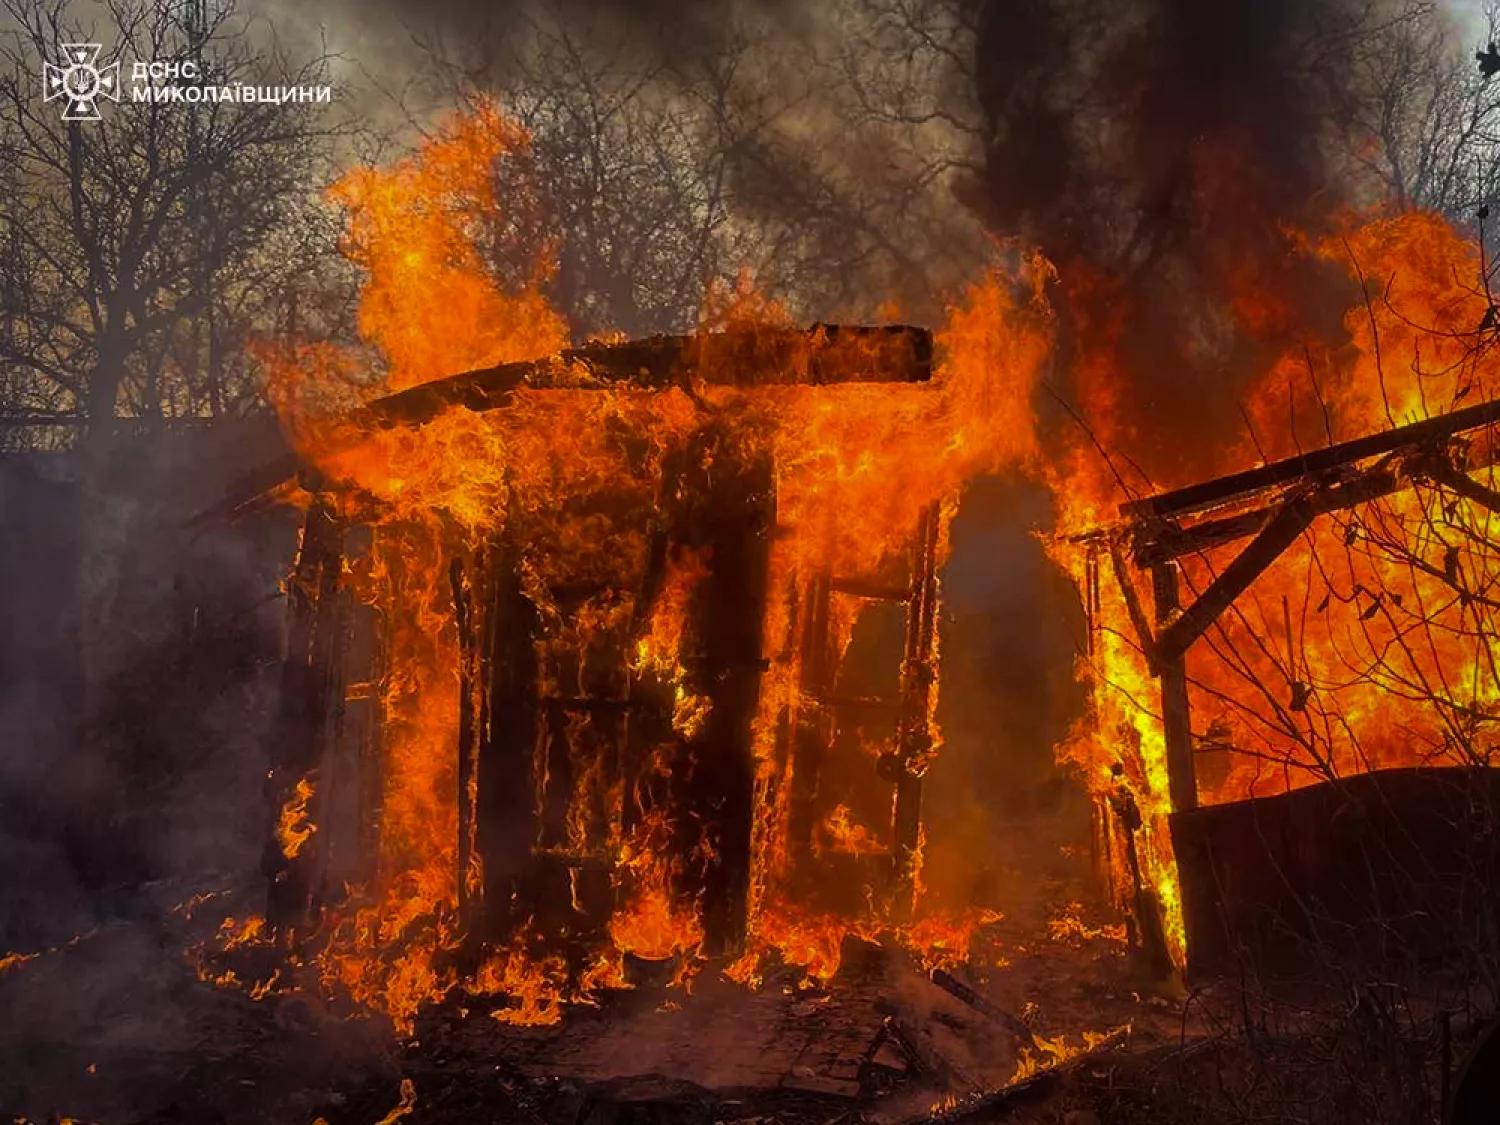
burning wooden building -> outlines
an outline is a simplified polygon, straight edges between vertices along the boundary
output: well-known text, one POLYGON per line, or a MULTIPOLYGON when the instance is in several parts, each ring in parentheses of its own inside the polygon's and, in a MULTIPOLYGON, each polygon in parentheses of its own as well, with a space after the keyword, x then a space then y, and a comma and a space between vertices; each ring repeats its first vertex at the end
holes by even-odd
MULTIPOLYGON (((552 358, 470 372, 376 400, 320 430, 318 451, 281 490, 306 508, 301 544, 290 582, 291 630, 269 789, 268 923, 292 943, 318 930, 329 975, 403 1016, 462 976, 521 999, 517 1019, 550 1018, 557 998, 619 979, 626 956, 684 966, 702 955, 742 955, 743 973, 771 946, 802 963, 828 962, 845 933, 913 926, 921 844, 921 779, 936 750, 938 570, 956 497, 953 475, 887 480, 878 474, 903 447, 931 456, 919 424, 941 405, 930 334, 917 328, 816 326, 806 331, 757 328, 572 349, 552 358), (881 698, 850 689, 839 669, 860 612, 883 603, 905 615, 896 690, 881 698)), ((964 929, 928 920, 922 940, 941 945, 964 929)))
POLYGON ((271 395, 296 454, 250 491, 305 512, 300 551, 287 587, 292 607, 282 705, 267 790, 268 927, 315 962, 325 982, 408 1023, 421 1004, 457 986, 510 996, 513 1021, 553 1020, 560 1001, 623 979, 627 957, 688 969, 705 955, 738 955, 731 971, 748 980, 769 950, 818 977, 833 974, 847 933, 888 933, 940 960, 960 955, 977 913, 942 914, 921 894, 921 778, 936 754, 938 575, 957 498, 968 480, 1035 455, 1030 395, 1047 350, 1046 314, 1037 289, 985 278, 938 333, 898 326, 796 328, 786 313, 745 286, 711 295, 696 334, 569 347, 569 332, 532 283, 507 288, 487 268, 482 245, 497 210, 491 165, 518 137, 493 112, 460 118, 409 161, 356 172, 336 190, 348 216, 345 251, 365 273, 358 345, 289 342, 266 353, 271 395), (882 650, 889 673, 876 684, 852 675, 845 657, 863 615, 904 618, 903 643, 882 650))

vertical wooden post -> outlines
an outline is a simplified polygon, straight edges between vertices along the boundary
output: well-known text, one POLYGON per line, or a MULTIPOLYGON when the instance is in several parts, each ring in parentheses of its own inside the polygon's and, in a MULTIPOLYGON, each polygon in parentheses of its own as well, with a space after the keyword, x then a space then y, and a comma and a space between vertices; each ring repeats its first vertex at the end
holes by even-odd
POLYGON ((483 905, 470 908, 477 924, 474 935, 483 941, 508 941, 515 923, 526 917, 538 830, 535 803, 534 762, 539 720, 536 692, 536 609, 522 589, 520 548, 511 535, 502 533, 500 545, 490 553, 495 560, 493 592, 487 612, 491 619, 485 631, 489 641, 487 691, 482 693, 484 722, 476 725, 477 744, 475 818, 475 848, 483 859, 483 905))
POLYGON ((364 613, 363 653, 367 661, 362 712, 363 721, 358 753, 355 841, 355 850, 359 860, 353 865, 357 881, 374 886, 379 874, 384 788, 383 764, 385 711, 383 693, 385 678, 385 640, 382 621, 376 612, 366 607, 364 613))
POLYGON ((755 765, 751 738, 763 664, 763 627, 775 502, 774 476, 768 456, 746 461, 724 431, 713 427, 695 439, 680 517, 678 542, 709 548, 708 572, 695 591, 690 621, 693 653, 685 662, 689 690, 710 700, 711 707, 699 731, 686 743, 674 781, 676 840, 679 855, 694 857, 684 872, 681 889, 685 895, 701 895, 706 949, 711 953, 727 953, 741 946, 746 930, 754 824, 755 765))
POLYGON ((834 661, 829 632, 829 618, 831 591, 830 576, 825 572, 817 575, 808 583, 800 607, 802 622, 799 668, 800 695, 792 737, 791 804, 788 820, 788 834, 794 868, 804 866, 810 854, 815 823, 815 808, 819 779, 832 736, 831 725, 823 705, 833 689, 834 661))
MULTIPOLYGON (((1162 709, 1171 805, 1174 813, 1194 809, 1198 804, 1185 660, 1184 654, 1159 662, 1157 669, 1161 684, 1162 709)), ((1158 632, 1175 617, 1180 608, 1177 567, 1174 561, 1164 561, 1152 567, 1153 591, 1158 632)))
MULTIPOLYGON (((343 620, 337 596, 342 566, 343 524, 325 504, 316 501, 308 510, 298 554, 287 583, 289 618, 287 649, 282 668, 278 715, 274 727, 266 788, 268 824, 261 868, 268 881, 266 919, 281 941, 307 919, 319 865, 314 855, 323 842, 312 838, 290 856, 277 833, 280 817, 302 782, 313 783, 314 796, 321 800, 316 780, 330 720, 330 701, 338 691, 343 620)), ((311 799, 307 803, 307 823, 317 824, 316 807, 311 799)))
POLYGON ((473 590, 462 557, 454 557, 450 565, 450 579, 459 644, 459 671, 457 791, 458 824, 456 894, 460 918, 467 927, 472 922, 471 896, 478 887, 471 887, 471 874, 476 871, 475 843, 477 824, 477 787, 476 686, 478 651, 473 590))
POLYGON ((898 910, 910 911, 914 904, 914 892, 920 857, 922 781, 931 740, 928 719, 929 702, 937 671, 932 660, 936 638, 937 592, 937 549, 941 519, 940 506, 934 502, 923 511, 913 554, 912 583, 908 607, 906 644, 902 668, 903 712, 898 731, 898 768, 893 831, 895 872, 898 883, 898 910))

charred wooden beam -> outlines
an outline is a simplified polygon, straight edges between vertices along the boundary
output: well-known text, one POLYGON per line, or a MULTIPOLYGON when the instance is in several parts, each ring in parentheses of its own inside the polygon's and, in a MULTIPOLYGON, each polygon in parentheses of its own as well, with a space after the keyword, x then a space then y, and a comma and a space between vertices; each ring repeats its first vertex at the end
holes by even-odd
POLYGON ((476 734, 479 647, 473 589, 462 559, 456 556, 450 563, 450 579, 459 644, 459 715, 457 781, 458 835, 457 850, 457 900, 460 917, 467 922, 471 914, 469 902, 472 893, 478 889, 475 875, 479 869, 475 848, 477 813, 477 771, 478 749, 476 734))
POLYGON ((869 600, 903 604, 909 599, 911 592, 909 587, 895 586, 875 581, 854 577, 835 577, 830 580, 830 587, 833 592, 869 600))
POLYGON ((356 817, 354 843, 357 859, 353 867, 357 881, 372 886, 377 875, 384 791, 382 760, 386 716, 381 688, 385 673, 385 640, 381 633, 377 615, 366 606, 365 627, 366 680, 364 686, 364 720, 357 750, 356 817))
POLYGON ((1500 514, 1500 492, 1478 482, 1447 460, 1435 460, 1427 469, 1427 473, 1433 481, 1448 488, 1459 495, 1495 513, 1500 514))
POLYGON ((842 710, 892 715, 898 717, 905 713, 905 704, 902 700, 883 697, 849 696, 824 696, 814 698, 813 702, 824 708, 837 711, 842 710))
MULTIPOLYGON (((1155 657, 1161 684, 1164 733, 1171 803, 1173 810, 1195 809, 1198 803, 1184 652, 1167 653, 1159 640, 1155 657)), ((1155 612, 1159 623, 1171 622, 1179 610, 1179 585, 1176 565, 1170 562, 1159 564, 1152 572, 1155 612)), ((1175 626, 1167 625, 1163 637, 1175 626)))
POLYGON ((1171 523, 1137 527, 1135 537, 1134 559, 1140 567, 1149 568, 1163 562, 1200 552, 1254 535, 1262 529, 1278 510, 1278 505, 1273 503, 1250 511, 1201 523, 1188 528, 1182 528, 1171 523))
POLYGON ((754 763, 752 733, 763 666, 762 634, 775 506, 774 475, 769 457, 745 461, 728 433, 713 425, 696 439, 680 491, 683 501, 673 539, 679 545, 709 549, 707 573, 695 590, 689 625, 695 655, 685 663, 688 690, 711 701, 702 726, 686 740, 674 785, 678 795, 674 808, 677 854, 694 858, 684 868, 681 892, 701 897, 706 946, 714 954, 738 948, 746 929, 754 816, 754 763))
POLYGON ((1500 422, 1500 399, 1484 403, 1251 469, 1128 503, 1121 507, 1121 515, 1129 519, 1149 519, 1183 515, 1220 504, 1311 475, 1315 475, 1398 450, 1423 448, 1464 432, 1500 422))
POLYGON ((1264 525, 1259 534, 1218 576, 1186 611, 1158 634, 1156 658, 1168 661, 1186 652, 1187 648, 1213 624, 1220 614, 1322 514, 1354 506, 1410 485, 1410 476, 1393 465, 1381 463, 1350 483, 1306 493, 1284 503, 1264 525))
MULTIPOLYGON (((1397 460, 1387 459, 1350 477, 1326 485, 1310 494, 1309 502, 1320 516, 1406 490, 1425 477, 1487 507, 1486 500, 1500 501, 1500 494, 1470 479, 1468 474, 1486 469, 1500 461, 1500 441, 1473 448, 1452 450, 1446 453, 1418 453, 1397 460)), ((1170 522, 1143 525, 1135 530, 1135 561, 1144 568, 1168 559, 1204 551, 1260 532, 1285 505, 1284 496, 1250 511, 1181 528, 1170 522)))
POLYGON ((902 669, 902 693, 906 711, 898 727, 896 790, 893 830, 895 873, 902 892, 901 909, 910 910, 920 856, 922 780, 932 742, 928 716, 932 687, 936 680, 934 658, 937 604, 937 550, 941 527, 940 504, 933 503, 923 510, 914 548, 911 595, 908 601, 908 629, 902 669))
POLYGON ((1129 617, 1144 651, 1153 659, 1156 647, 1156 640, 1125 562, 1119 541, 1111 540, 1109 552, 1115 576, 1125 602, 1129 617))
POLYGON ((816 801, 821 773, 833 738, 833 725, 823 707, 813 702, 831 693, 836 667, 829 617, 832 582, 828 573, 819 573, 807 585, 800 606, 802 629, 800 660, 800 698, 795 720, 791 780, 791 803, 788 819, 788 841, 794 864, 805 864, 810 855, 816 822, 816 801))
MULTIPOLYGON (((342 566, 343 524, 325 504, 315 503, 308 510, 299 549, 287 586, 289 621, 287 650, 282 669, 278 712, 273 731, 267 789, 269 826, 261 867, 268 880, 266 920, 281 939, 308 919, 319 864, 314 856, 318 845, 290 846, 279 831, 284 811, 298 801, 298 785, 311 785, 316 795, 318 769, 326 744, 331 704, 341 672, 338 662, 344 625, 337 595, 342 566)), ((316 825, 316 806, 304 797, 300 803, 308 824, 316 825)))
POLYGON ((1021 1019, 999 1007, 978 991, 946 970, 939 968, 931 971, 930 978, 936 985, 977 1011, 1005 1027, 1023 1043, 1033 1049, 1036 1045, 1035 1035, 1021 1019))
POLYGON ((521 549, 512 536, 503 533, 493 549, 493 587, 487 612, 490 616, 487 690, 484 695, 484 722, 477 725, 477 788, 475 804, 475 846, 483 859, 482 910, 471 909, 471 932, 482 941, 508 940, 515 926, 527 918, 527 893, 538 830, 534 797, 533 762, 539 722, 535 695, 537 611, 522 588, 521 549))
POLYGON ((853 382, 925 382, 932 377, 932 336, 927 330, 908 326, 868 327, 817 324, 806 330, 753 331, 656 337, 619 344, 599 344, 565 350, 556 356, 476 370, 417 386, 368 404, 369 419, 377 425, 419 424, 456 405, 480 412, 502 406, 511 394, 520 389, 595 389, 618 385, 665 391, 691 378, 712 384, 747 386, 787 384, 818 385, 853 382))
MULTIPOLYGON (((1189 647, 1311 524, 1317 515, 1317 506, 1306 496, 1287 503, 1266 525, 1259 534, 1214 580, 1192 605, 1173 620, 1165 622, 1157 640, 1156 659, 1162 666, 1181 659, 1189 647)), ((1163 563, 1152 569, 1154 574, 1176 573, 1171 563, 1163 563)))
MULTIPOLYGON (((854 382, 922 383, 933 375, 933 341, 930 331, 912 326, 857 326, 817 324, 805 330, 769 330, 654 337, 620 344, 596 344, 568 350, 551 357, 475 370, 426 383, 375 400, 340 421, 341 440, 359 441, 369 430, 426 423, 454 406, 479 411, 500 408, 515 392, 525 389, 599 390, 617 386, 667 390, 695 379, 711 384, 743 386, 801 384, 813 386, 854 382)), ((302 460, 295 454, 287 454, 229 484, 223 501, 194 516, 188 526, 199 526, 259 510, 272 500, 271 493, 296 475, 302 460)))
POLYGON ((346 745, 347 689, 350 654, 354 639, 354 617, 352 600, 335 579, 332 590, 333 603, 328 624, 332 636, 327 648, 327 672, 324 695, 324 715, 318 761, 319 784, 309 802, 309 816, 320 837, 308 858, 312 867, 312 909, 315 914, 322 910, 329 889, 331 864, 337 845, 333 825, 336 792, 348 783, 344 773, 350 770, 349 749, 346 745))

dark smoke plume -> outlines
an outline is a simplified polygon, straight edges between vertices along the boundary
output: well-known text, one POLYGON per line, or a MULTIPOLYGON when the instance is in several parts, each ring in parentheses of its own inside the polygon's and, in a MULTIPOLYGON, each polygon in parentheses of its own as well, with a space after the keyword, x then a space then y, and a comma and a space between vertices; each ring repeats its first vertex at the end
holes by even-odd
MULTIPOLYGON (((1351 50, 1369 6, 1339 0, 984 0, 977 46, 978 97, 991 131, 982 196, 976 203, 993 230, 1039 245, 1060 268, 1075 316, 1069 343, 1087 349, 1108 348, 1124 365, 1139 429, 1160 434, 1208 431, 1226 437, 1237 426, 1236 391, 1286 347, 1312 339, 1336 346, 1349 293, 1340 269, 1292 254, 1288 228, 1317 235, 1348 198, 1324 152, 1351 94, 1351 50)), ((1148 472, 1169 476, 1200 470, 1164 452, 1144 459, 1148 472)))

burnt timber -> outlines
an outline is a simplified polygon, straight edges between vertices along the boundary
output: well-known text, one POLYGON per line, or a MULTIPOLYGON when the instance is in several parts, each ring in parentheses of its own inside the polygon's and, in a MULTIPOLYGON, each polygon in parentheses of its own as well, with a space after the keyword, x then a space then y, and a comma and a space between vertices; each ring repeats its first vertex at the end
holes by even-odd
MULTIPOLYGON (((340 420, 353 441, 371 430, 423 425, 455 406, 480 413, 504 407, 514 393, 529 390, 673 389, 697 382, 711 386, 829 385, 861 382, 926 383, 934 376, 933 337, 929 330, 913 326, 851 326, 819 323, 804 330, 767 330, 661 336, 617 344, 590 344, 542 358, 472 370, 403 390, 371 401, 340 420)), ((273 502, 275 490, 308 471, 297 454, 287 454, 232 482, 221 503, 201 513, 192 523, 198 524, 253 512, 273 502)))
POLYGON ((278 829, 283 812, 295 798, 299 785, 312 785, 313 799, 304 801, 309 822, 317 823, 317 804, 323 799, 318 782, 331 740, 336 740, 343 709, 343 649, 346 608, 338 590, 346 528, 325 506, 316 503, 308 509, 300 548, 287 584, 289 623, 286 657, 282 665, 279 706, 271 740, 271 761, 266 783, 268 827, 261 868, 267 880, 267 921, 280 942, 287 944, 314 904, 323 846, 289 846, 278 829))
POLYGON ((1500 400, 1493 400, 1250 469, 1127 503, 1121 507, 1121 515, 1131 521, 1187 515, 1243 497, 1381 455, 1441 443, 1457 434, 1500 423, 1500 400))
POLYGON ((762 331, 656 337, 618 344, 596 344, 565 350, 556 356, 475 370, 425 384, 380 399, 368 405, 370 423, 383 426, 421 424, 455 405, 480 412, 502 406, 510 395, 522 389, 598 389, 612 385, 664 391, 694 378, 710 385, 759 386, 787 384, 816 386, 852 382, 926 382, 932 377, 932 336, 927 330, 906 326, 870 327, 817 324, 804 331, 762 331))

